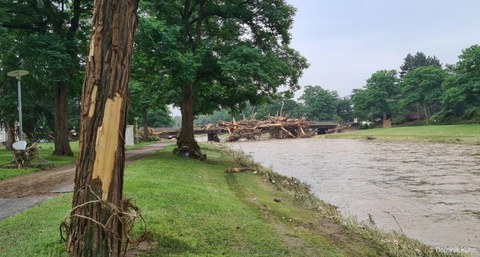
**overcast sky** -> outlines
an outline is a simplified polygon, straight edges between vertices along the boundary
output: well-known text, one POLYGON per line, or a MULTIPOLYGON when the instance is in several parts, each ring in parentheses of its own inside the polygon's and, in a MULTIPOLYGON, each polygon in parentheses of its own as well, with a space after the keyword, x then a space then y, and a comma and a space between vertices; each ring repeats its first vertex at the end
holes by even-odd
MULTIPOLYGON (((308 59, 310 66, 305 72, 299 84, 303 87, 309 85, 319 85, 326 89, 336 90, 340 96, 349 96, 354 88, 362 88, 365 84, 367 79, 376 71, 386 69, 394 69, 398 70, 408 52, 414 54, 419 51, 429 56, 435 56, 444 64, 451 64, 456 63, 462 50, 474 44, 480 44, 480 0, 292 0, 286 1, 297 8, 297 12, 292 32, 292 47, 297 50, 308 59)), ((297 97, 303 93, 299 92, 297 97)))

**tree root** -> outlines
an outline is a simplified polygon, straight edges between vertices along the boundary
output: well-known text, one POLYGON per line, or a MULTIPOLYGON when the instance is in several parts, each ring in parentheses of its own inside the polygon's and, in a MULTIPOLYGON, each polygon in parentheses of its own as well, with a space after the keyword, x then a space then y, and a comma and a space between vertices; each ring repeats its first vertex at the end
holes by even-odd
POLYGON ((186 143, 181 144, 183 143, 182 142, 180 138, 178 142, 177 140, 177 147, 173 150, 173 154, 185 157, 189 157, 195 159, 202 160, 202 161, 207 159, 207 156, 201 152, 201 150, 197 142, 194 142, 190 144, 186 143))
POLYGON ((96 199, 84 203, 73 207, 60 225, 60 234, 61 240, 65 242, 68 249, 72 249, 72 245, 78 243, 78 241, 73 241, 69 238, 71 225, 71 222, 78 222, 78 220, 86 220, 96 225, 100 228, 103 229, 106 234, 109 234, 115 238, 122 238, 122 255, 125 256, 129 245, 130 246, 135 247, 141 242, 146 240, 148 235, 146 227, 146 222, 141 213, 139 207, 135 205, 128 199, 124 199, 121 208, 107 201, 103 200, 97 195, 93 191, 90 186, 87 186, 82 189, 77 191, 88 190, 96 199), (84 209, 89 208, 91 209, 98 208, 110 215, 106 222, 102 222, 78 213, 77 209, 84 209), (142 230, 141 234, 136 238, 132 240, 131 233, 138 219, 140 219, 142 230), (118 220, 122 225, 121 236, 115 231, 114 227, 117 223, 113 220, 118 220))

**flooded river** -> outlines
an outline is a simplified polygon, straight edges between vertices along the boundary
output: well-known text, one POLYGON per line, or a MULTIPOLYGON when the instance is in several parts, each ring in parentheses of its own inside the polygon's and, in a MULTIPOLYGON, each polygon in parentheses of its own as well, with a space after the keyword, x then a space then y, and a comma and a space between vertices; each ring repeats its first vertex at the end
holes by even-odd
POLYGON ((463 145, 392 142, 340 139, 297 139, 295 140, 274 140, 232 143, 228 145, 249 155, 258 162, 286 176, 295 177, 311 186, 314 193, 321 199, 337 206, 344 215, 356 216, 360 222, 367 222, 370 214, 378 227, 385 230, 401 230, 408 236, 442 249, 466 249, 476 255, 480 255, 480 146, 463 145), (398 225, 393 216, 398 220, 398 225))

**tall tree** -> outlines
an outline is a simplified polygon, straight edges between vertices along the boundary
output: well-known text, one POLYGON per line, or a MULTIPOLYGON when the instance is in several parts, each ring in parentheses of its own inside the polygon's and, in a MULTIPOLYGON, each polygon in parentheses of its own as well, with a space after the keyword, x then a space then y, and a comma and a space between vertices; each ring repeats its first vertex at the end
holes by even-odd
MULTIPOLYGON (((0 123, 9 128, 8 130, 9 134, 8 149, 15 139, 14 125, 18 118, 17 105, 18 107, 17 83, 15 78, 7 77, 6 73, 11 70, 20 68, 24 69, 28 67, 23 58, 25 55, 25 51, 17 51, 23 48, 23 41, 18 42, 17 36, 9 32, 0 32, 0 62, 1 68, 0 75, 0 97, 3 101, 0 101, 0 123), (21 53, 22 57, 16 54, 21 53)), ((51 110, 50 92, 45 90, 44 84, 39 83, 39 71, 30 74, 22 78, 22 99, 23 131, 29 139, 40 138, 49 138, 47 136, 53 127, 52 123, 53 117, 51 110)))
POLYGON ((404 60, 404 63, 401 65, 400 70, 400 78, 403 78, 408 72, 413 70, 419 67, 423 67, 430 66, 441 68, 442 66, 440 62, 435 56, 431 57, 432 56, 427 56, 422 52, 418 52, 414 55, 408 54, 404 60))
POLYGON ((338 104, 339 98, 338 93, 335 91, 324 89, 320 86, 307 86, 303 94, 299 99, 304 101, 305 115, 308 120, 315 121, 338 120, 338 116, 336 114, 336 109, 338 104))
POLYGON ((6 148, 8 150, 13 150, 12 146, 14 142, 15 136, 14 125, 17 118, 17 109, 16 100, 17 96, 14 94, 15 90, 8 90, 8 88, 15 88, 10 83, 5 81, 6 79, 3 75, 0 79, 0 83, 4 85, 10 85, 8 86, 0 87, 0 97, 3 101, 0 101, 0 127, 5 128, 7 133, 7 137, 6 148))
MULTIPOLYGON (((2 99, 0 102, 0 127, 6 128, 7 135, 6 150, 13 150, 12 146, 14 142, 15 135, 14 130, 14 124, 16 120, 17 116, 16 111, 16 95, 15 90, 11 90, 15 87, 12 84, 13 80, 8 80, 6 74, 9 64, 8 56, 9 57, 7 49, 12 49, 14 42, 12 36, 7 33, 5 27, 4 29, 2 25, 6 20, 7 15, 0 15, 0 75, 0 99, 2 99)), ((6 10, 4 9, 2 4, 0 8, 0 14, 6 14, 6 10)))
POLYGON ((136 37, 136 41, 134 45, 135 51, 132 63, 132 82, 130 86, 131 99, 130 118, 138 116, 140 124, 143 124, 143 140, 148 141, 148 126, 159 125, 160 120, 162 125, 166 125, 170 122, 174 123, 169 114, 167 106, 167 100, 165 96, 165 91, 161 89, 161 85, 165 80, 165 74, 158 54, 155 53, 158 42, 162 41, 159 36, 162 26, 157 20, 145 18, 139 20, 139 32, 136 37), (149 117, 151 112, 155 117, 149 117), (159 115, 165 115, 162 117, 159 115))
POLYGON ((432 66, 428 66, 424 67, 419 67, 411 71, 404 76, 403 80, 400 84, 400 89, 402 94, 402 98, 400 101, 400 106, 407 107, 414 104, 420 106, 424 114, 426 124, 430 123, 430 118, 433 111, 439 111, 440 98, 443 93, 442 85, 447 75, 446 71, 440 68, 432 66), (431 110, 436 107, 437 110, 431 110))
MULTIPOLYGON (((171 125, 173 121, 168 110, 161 93, 158 90, 158 85, 154 79, 149 82, 146 80, 139 81, 135 80, 130 83, 130 97, 129 120, 131 122, 136 122, 142 124, 143 130, 143 140, 148 142, 148 126, 157 126, 162 127, 171 125)), ((146 78, 153 78, 147 75, 146 78)))
POLYGON ((175 1, 153 1, 146 3, 145 7, 152 21, 148 23, 156 28, 156 44, 149 50, 151 55, 159 56, 165 75, 165 90, 170 102, 180 107, 182 115, 182 127, 177 143, 177 152, 188 153, 190 157, 204 158, 194 138, 193 129, 193 121, 196 114, 209 113, 222 107, 234 110, 242 109, 247 101, 254 105, 269 100, 277 94, 283 84, 288 92, 298 89, 298 81, 303 69, 307 67, 306 60, 289 47, 290 39, 289 31, 293 21, 294 9, 283 0, 251 1, 235 0, 227 1, 177 0, 175 1))
POLYGON ((445 91, 442 97, 442 102, 444 105, 444 114, 446 118, 453 119, 457 118, 468 119, 480 118, 480 45, 473 45, 468 48, 464 49, 459 57, 459 61, 454 65, 450 73, 450 75, 443 84, 445 91))
POLYGON ((341 121, 346 122, 352 122, 355 117, 354 118, 353 104, 351 99, 347 97, 345 97, 338 100, 336 108, 336 113, 341 120, 341 121))
POLYGON ((373 120, 379 118, 386 119, 393 114, 398 96, 398 79, 396 75, 397 74, 395 70, 382 70, 374 73, 367 81, 366 85, 361 89, 354 90, 352 97, 355 113, 361 117, 373 120))
POLYGON ((89 9, 90 1, 75 0, 63 1, 47 0, 43 1, 29 0, 20 1, 7 1, 4 6, 7 10, 9 17, 3 25, 10 33, 14 33, 17 47, 12 48, 11 55, 18 57, 22 61, 15 64, 14 69, 23 68, 29 70, 33 77, 37 78, 38 84, 53 87, 54 105, 54 122, 55 146, 54 155, 73 155, 69 143, 68 118, 68 105, 70 89, 80 69, 80 61, 78 57, 82 55, 78 45, 84 41, 79 31, 81 27, 81 17, 84 12, 89 9))
POLYGON ((123 200, 123 179, 125 152, 124 145, 128 99, 128 86, 134 35, 137 25, 137 10, 138 0, 94 0, 93 29, 82 95, 80 151, 75 176, 75 185, 67 241, 67 251, 73 256, 119 256, 126 247, 125 227, 127 223, 122 219, 129 218, 123 213, 128 204, 123 200))

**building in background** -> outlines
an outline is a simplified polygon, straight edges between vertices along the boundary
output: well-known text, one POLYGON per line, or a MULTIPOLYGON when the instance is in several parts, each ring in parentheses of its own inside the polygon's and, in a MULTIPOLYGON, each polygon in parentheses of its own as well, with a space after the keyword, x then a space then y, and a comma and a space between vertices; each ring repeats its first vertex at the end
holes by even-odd
POLYGON ((4 127, 0 127, 0 144, 4 145, 6 143, 7 139, 7 135, 6 131, 4 127))

